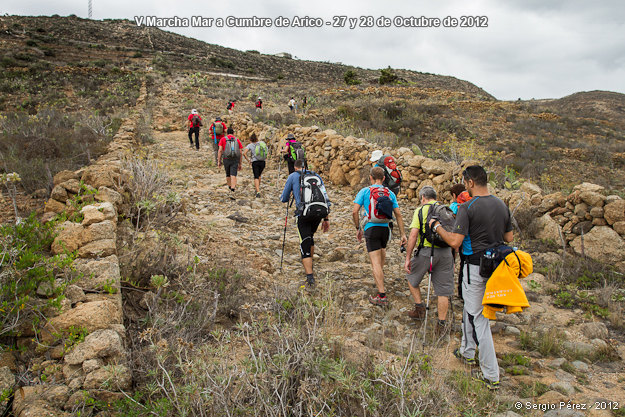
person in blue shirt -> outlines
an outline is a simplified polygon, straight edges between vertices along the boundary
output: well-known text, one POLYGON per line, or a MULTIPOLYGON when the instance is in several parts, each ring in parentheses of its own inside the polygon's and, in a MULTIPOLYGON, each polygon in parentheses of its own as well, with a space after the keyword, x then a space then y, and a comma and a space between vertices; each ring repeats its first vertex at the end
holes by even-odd
MULTIPOLYGON (((304 219, 300 217, 302 207, 300 189, 300 178, 304 165, 303 160, 297 160, 294 164, 295 171, 288 177, 280 199, 284 203, 289 202, 291 194, 293 196, 296 206, 295 216, 300 240, 300 247, 302 262, 306 275, 305 287, 314 287, 315 283, 313 271, 314 235, 320 223, 325 234, 329 229, 329 221, 328 217, 323 219, 319 218, 315 219, 304 219)), ((330 203, 322 180, 320 187, 330 207, 330 203)))
MULTIPOLYGON (((353 221, 357 231, 357 238, 360 243, 364 235, 368 253, 372 266, 374 278, 378 291, 377 296, 370 296, 369 300, 373 305, 386 306, 388 302, 385 291, 384 282, 384 274, 383 269, 386 257, 386 248, 390 235, 390 230, 388 222, 372 222, 369 215, 370 211, 371 188, 387 188, 382 185, 384 178, 384 170, 380 167, 373 167, 370 172, 370 181, 372 185, 364 188, 359 191, 355 199, 352 213, 353 221), (364 208, 367 220, 363 230, 360 225, 360 208, 364 208)), ((389 190, 389 197, 392 202, 393 211, 398 223, 401 240, 401 247, 407 243, 403 220, 400 212, 396 196, 393 192, 389 190)))

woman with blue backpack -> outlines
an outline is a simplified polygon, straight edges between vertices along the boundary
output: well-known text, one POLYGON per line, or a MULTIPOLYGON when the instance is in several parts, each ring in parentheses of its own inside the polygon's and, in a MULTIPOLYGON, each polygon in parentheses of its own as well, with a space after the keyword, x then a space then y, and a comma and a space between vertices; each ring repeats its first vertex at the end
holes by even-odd
POLYGON ((259 141, 255 133, 250 136, 251 143, 246 146, 243 155, 250 164, 251 162, 254 179, 254 184, 256 191, 256 198, 260 197, 260 188, 261 174, 265 168, 266 160, 268 153, 268 147, 264 141, 259 141))

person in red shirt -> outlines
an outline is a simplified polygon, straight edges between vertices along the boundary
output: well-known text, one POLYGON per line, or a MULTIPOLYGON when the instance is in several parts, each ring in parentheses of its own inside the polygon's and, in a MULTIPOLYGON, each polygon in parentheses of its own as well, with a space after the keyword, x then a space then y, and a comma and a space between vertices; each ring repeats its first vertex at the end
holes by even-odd
POLYGON ((217 117, 214 122, 210 125, 209 130, 209 134, 212 139, 214 153, 215 159, 215 164, 218 165, 219 159, 218 160, 219 143, 223 137, 224 138, 227 131, 227 127, 220 117, 217 117))
POLYGON ((257 100, 255 105, 256 107, 256 112, 262 112, 262 107, 263 101, 262 103, 262 98, 259 96, 257 100))
POLYGON ((192 109, 191 113, 188 117, 189 127, 188 135, 190 142, 190 147, 193 148, 193 142, 192 135, 195 134, 195 146, 198 151, 200 146, 199 143, 199 132, 202 125, 202 120, 198 113, 197 109, 192 109))
POLYGON ((234 194, 237 182, 237 174, 238 170, 242 169, 242 152, 243 146, 239 139, 234 136, 234 132, 232 127, 228 127, 226 136, 221 139, 219 143, 218 166, 220 166, 223 162, 226 174, 226 180, 229 188, 232 193, 230 197, 233 201, 235 199, 234 194))

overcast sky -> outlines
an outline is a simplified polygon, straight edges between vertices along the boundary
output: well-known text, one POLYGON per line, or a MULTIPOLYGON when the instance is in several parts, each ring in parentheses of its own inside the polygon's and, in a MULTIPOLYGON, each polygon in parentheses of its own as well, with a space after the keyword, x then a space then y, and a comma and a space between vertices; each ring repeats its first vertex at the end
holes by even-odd
MULTIPOLYGON (((442 27, 438 28, 358 27, 354 29, 329 27, 317 28, 166 28, 168 30, 209 42, 242 50, 257 50, 263 53, 288 52, 301 59, 336 62, 367 68, 393 67, 452 76, 472 82, 500 99, 558 98, 578 91, 605 90, 625 93, 625 0, 609 0, 594 2, 575 0, 548 1, 540 0, 443 0, 397 0, 375 1, 353 0, 315 0, 311 1, 261 0, 198 1, 181 3, 164 0, 145 1, 141 0, 93 0, 93 19, 124 18, 134 20, 135 16, 150 15, 161 17, 190 17, 196 15, 215 18, 259 16, 269 18, 303 16, 318 17, 331 22, 334 15, 355 18, 362 16, 408 17, 486 16, 488 26, 479 28, 442 27)), ((25 15, 70 15, 87 16, 87 0, 56 0, 52 2, 16 0, 2 0, 1 13, 25 15)))

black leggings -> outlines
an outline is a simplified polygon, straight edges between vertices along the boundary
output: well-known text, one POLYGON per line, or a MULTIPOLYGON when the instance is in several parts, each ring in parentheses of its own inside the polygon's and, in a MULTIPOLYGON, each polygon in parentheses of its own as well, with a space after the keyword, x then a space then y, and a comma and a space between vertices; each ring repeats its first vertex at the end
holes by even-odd
POLYGON ((302 259, 312 257, 311 249, 314 245, 314 234, 317 230, 321 220, 320 218, 316 219, 307 220, 303 219, 298 216, 297 218, 297 226, 300 239, 300 245, 301 255, 302 259))
POLYGON ((189 128, 188 135, 191 145, 193 145, 193 143, 192 134, 195 133, 195 145, 198 150, 200 146, 199 143, 199 134, 200 128, 198 125, 197 127, 193 127, 189 128))

